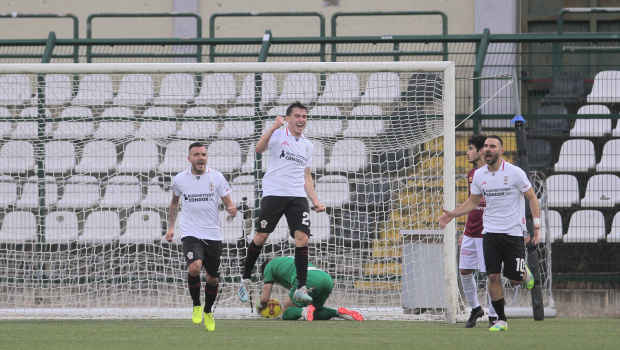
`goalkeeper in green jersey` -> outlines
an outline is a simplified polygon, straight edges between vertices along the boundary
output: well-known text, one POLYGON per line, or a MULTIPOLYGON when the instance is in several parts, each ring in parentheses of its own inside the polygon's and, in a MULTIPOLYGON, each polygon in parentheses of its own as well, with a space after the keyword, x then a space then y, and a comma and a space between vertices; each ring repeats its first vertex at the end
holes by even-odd
POLYGON ((324 304, 329 297, 333 289, 333 280, 329 274, 308 263, 307 285, 308 293, 312 298, 312 302, 307 305, 299 301, 294 300, 293 295, 294 291, 297 290, 297 275, 294 257, 277 257, 279 258, 269 259, 264 262, 261 267, 261 274, 264 280, 263 292, 259 301, 257 302, 256 307, 259 312, 266 307, 271 295, 273 284, 277 283, 290 291, 282 307, 284 320, 295 320, 302 318, 307 321, 320 320, 328 320, 334 317, 338 317, 347 320, 363 321, 363 316, 358 312, 341 307, 336 310, 331 308, 324 307, 324 304))

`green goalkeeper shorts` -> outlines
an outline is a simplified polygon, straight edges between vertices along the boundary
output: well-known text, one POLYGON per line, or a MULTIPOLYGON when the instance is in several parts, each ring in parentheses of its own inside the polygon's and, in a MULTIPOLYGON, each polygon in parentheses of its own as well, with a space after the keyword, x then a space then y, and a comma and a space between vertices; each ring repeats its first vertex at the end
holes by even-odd
MULTIPOLYGON (((313 298, 312 305, 318 308, 321 308, 329 297, 333 289, 333 281, 330 275, 326 272, 319 270, 313 270, 309 269, 308 271, 306 287, 307 287, 309 296, 313 298)), ((298 306, 303 308, 307 306, 305 303, 299 302, 293 299, 293 295, 297 288, 297 281, 296 278, 289 292, 289 298, 298 306)))

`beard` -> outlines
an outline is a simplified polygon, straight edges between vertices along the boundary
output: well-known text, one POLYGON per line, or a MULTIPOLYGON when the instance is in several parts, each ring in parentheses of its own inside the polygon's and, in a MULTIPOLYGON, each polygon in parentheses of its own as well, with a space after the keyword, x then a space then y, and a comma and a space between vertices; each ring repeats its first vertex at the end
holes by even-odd
POLYGON ((489 165, 495 164, 498 160, 500 155, 499 156, 499 152, 498 154, 487 154, 491 156, 491 159, 489 160, 486 159, 486 155, 485 156, 485 162, 489 165))

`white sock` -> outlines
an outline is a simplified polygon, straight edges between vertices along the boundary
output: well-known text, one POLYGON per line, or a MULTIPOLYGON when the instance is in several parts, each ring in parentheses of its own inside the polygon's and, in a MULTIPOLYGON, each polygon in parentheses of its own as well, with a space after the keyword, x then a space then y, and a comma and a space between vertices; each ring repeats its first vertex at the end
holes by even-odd
POLYGON ((472 309, 476 308, 480 305, 477 294, 477 288, 473 273, 466 275, 461 274, 461 278, 464 292, 467 299, 472 309))
POLYGON ((497 314, 492 304, 491 298, 489 293, 487 292, 489 307, 489 317, 497 317, 497 314))

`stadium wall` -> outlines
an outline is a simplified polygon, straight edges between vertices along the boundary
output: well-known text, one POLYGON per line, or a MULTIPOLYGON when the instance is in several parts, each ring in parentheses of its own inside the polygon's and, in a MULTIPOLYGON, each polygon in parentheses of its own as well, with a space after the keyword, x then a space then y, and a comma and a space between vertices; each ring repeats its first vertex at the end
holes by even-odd
POLYGON ((553 293, 557 315, 556 313, 556 318, 587 318, 591 317, 602 318, 620 318, 620 290, 616 289, 600 290, 561 290, 555 289, 553 293))

